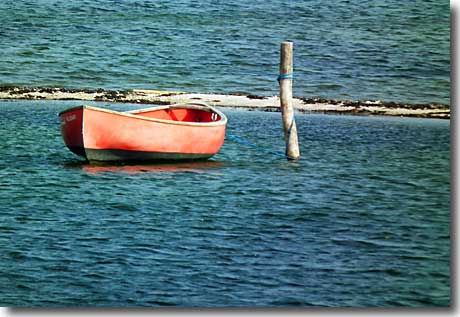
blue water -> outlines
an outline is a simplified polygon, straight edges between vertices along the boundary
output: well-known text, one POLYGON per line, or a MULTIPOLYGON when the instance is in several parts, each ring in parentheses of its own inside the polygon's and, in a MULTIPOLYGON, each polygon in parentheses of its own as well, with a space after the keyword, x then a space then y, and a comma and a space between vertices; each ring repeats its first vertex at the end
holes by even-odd
POLYGON ((434 103, 450 104, 450 3, 446 1, 377 1, 373 0, 309 1, 238 0, 224 1, 157 1, 25 0, 25 1, 0 1, 0 85, 53 86, 72 88, 102 88, 119 89, 140 88, 198 92, 238 93, 262 95, 275 95, 278 89, 276 80, 279 62, 279 43, 290 39, 295 45, 295 74, 294 95, 301 97, 317 97, 354 100, 378 100, 408 103, 434 103))
MULTIPOLYGON (((221 151, 211 160, 201 163, 142 165, 89 165, 66 149, 61 139, 57 112, 81 102, 19 101, 0 101, 0 286, 0 306, 91 306, 114 307, 167 306, 309 306, 420 307, 450 306, 450 124, 448 120, 297 114, 302 159, 296 163, 264 153, 262 148, 283 151, 280 114, 222 109, 229 117, 229 132, 246 138, 262 147, 254 150, 226 139, 221 151)), ((121 110, 131 109, 136 106, 99 103, 98 106, 121 110)))

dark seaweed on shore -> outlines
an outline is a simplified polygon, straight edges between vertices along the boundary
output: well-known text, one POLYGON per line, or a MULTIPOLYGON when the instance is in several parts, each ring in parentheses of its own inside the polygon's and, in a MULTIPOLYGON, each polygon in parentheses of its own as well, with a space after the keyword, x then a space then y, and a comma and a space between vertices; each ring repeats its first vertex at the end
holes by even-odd
POLYGON ((299 97, 303 102, 307 104, 327 104, 344 106, 357 107, 376 106, 388 108, 394 108, 417 109, 449 109, 450 107, 449 105, 439 104, 434 103, 428 104, 421 104, 399 103, 395 102, 375 101, 370 100, 368 101, 360 101, 342 100, 319 98, 309 98, 299 97))
POLYGON ((0 85, 0 92, 6 92, 12 95, 16 95, 23 94, 38 92, 39 93, 49 93, 49 94, 62 92, 65 93, 106 93, 109 91, 102 89, 73 89, 57 87, 26 87, 18 86, 0 85))
MULTIPOLYGON (((46 99, 42 96, 30 95, 30 93, 45 93, 49 94, 64 93, 74 94, 78 93, 97 94, 94 98, 95 101, 101 101, 124 102, 144 104, 153 104, 151 103, 166 105, 171 104, 171 101, 155 100, 154 102, 140 98, 136 99, 126 99, 131 94, 133 94, 133 90, 106 90, 101 88, 93 89, 77 89, 57 87, 25 87, 9 85, 0 85, 0 92, 4 92, 21 99, 46 99)), ((432 103, 430 104, 417 104, 377 101, 367 100, 369 101, 357 100, 359 101, 345 100, 329 99, 318 97, 311 98, 303 97, 295 97, 301 100, 306 104, 324 104, 337 105, 345 107, 354 107, 354 109, 342 112, 361 114, 365 114, 370 112, 362 107, 374 106, 388 108, 399 108, 416 110, 419 109, 426 109, 441 110, 450 109, 450 105, 432 103)), ((265 99, 268 97, 253 95, 245 95, 250 99, 265 99)), ((67 97, 63 97, 62 100, 74 100, 78 98, 67 97)), ((267 109, 263 111, 279 111, 279 109, 267 109)), ((235 95, 239 96, 243 94, 236 93, 230 95, 235 95)), ((379 111, 373 111, 374 114, 379 111)), ((161 96, 169 96, 167 94, 161 96)))

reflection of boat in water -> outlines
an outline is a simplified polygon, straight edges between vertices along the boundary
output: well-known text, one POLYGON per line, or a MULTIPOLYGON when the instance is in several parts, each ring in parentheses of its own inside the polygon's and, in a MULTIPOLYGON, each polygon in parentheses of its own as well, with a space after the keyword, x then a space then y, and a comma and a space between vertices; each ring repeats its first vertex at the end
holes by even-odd
POLYGON ((92 174, 111 172, 131 174, 148 173, 160 173, 165 172, 169 173, 180 172, 205 173, 211 169, 223 166, 223 162, 209 161, 195 161, 197 162, 177 163, 146 164, 138 165, 122 165, 96 164, 72 164, 72 166, 80 168, 87 173, 92 174))
POLYGON ((88 106, 80 106, 63 111, 59 114, 61 121, 61 131, 65 144, 72 152, 85 158, 90 161, 139 161, 162 160, 189 160, 206 159, 217 153, 224 142, 227 119, 225 115, 216 109, 205 104, 197 103, 190 103, 155 107, 125 112, 120 112, 88 106))

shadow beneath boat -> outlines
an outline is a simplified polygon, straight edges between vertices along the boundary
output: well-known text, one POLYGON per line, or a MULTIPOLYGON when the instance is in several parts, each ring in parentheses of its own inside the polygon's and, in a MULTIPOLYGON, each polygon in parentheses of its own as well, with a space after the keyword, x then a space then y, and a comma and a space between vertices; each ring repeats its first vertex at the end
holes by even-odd
POLYGON ((125 162, 121 163, 111 162, 99 162, 77 161, 65 162, 64 167, 72 169, 79 169, 90 174, 95 174, 107 172, 118 172, 130 174, 149 173, 157 173, 166 172, 170 173, 175 172, 185 172, 202 173, 224 166, 224 162, 204 160, 206 161, 190 161, 178 162, 164 161, 152 163, 152 162, 144 163, 146 162, 125 162))

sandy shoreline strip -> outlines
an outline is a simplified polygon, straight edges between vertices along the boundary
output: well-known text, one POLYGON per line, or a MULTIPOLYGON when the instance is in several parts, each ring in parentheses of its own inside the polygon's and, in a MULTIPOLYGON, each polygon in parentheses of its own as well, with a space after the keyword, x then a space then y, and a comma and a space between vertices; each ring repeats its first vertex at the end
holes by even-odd
MULTIPOLYGON (((13 87, 5 86, 0 88, 0 99, 54 100, 78 100, 148 104, 172 104, 186 102, 205 102, 213 106, 224 107, 243 108, 251 110, 270 111, 280 111, 279 104, 279 97, 275 96, 270 97, 199 93, 192 93, 168 91, 135 89, 131 90, 107 90, 99 89, 95 90, 83 89, 79 90, 74 89, 39 87, 28 88, 24 87, 13 87)), ((360 115, 380 115, 450 119, 450 109, 447 105, 434 104, 418 105, 420 104, 407 105, 390 102, 372 101, 343 101, 314 98, 293 98, 293 105, 296 110, 302 112, 334 113, 360 115)))

